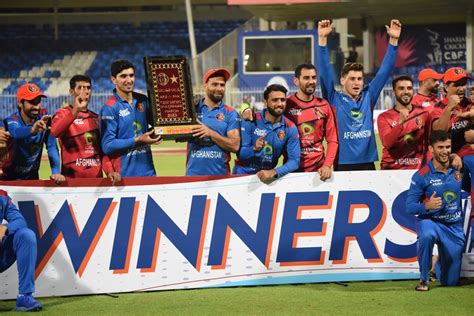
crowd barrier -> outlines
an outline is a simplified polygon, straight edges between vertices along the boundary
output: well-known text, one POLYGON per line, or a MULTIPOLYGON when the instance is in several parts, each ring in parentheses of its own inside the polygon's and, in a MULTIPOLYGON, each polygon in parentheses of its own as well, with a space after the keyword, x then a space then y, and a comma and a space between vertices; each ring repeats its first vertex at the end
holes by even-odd
MULTIPOLYGON (((215 287, 300 283, 373 280, 417 279, 419 275, 416 252, 415 218, 405 212, 405 200, 413 171, 336 172, 331 180, 322 183, 316 173, 292 173, 270 184, 262 184, 256 176, 230 177, 176 177, 128 178, 119 186, 112 186, 107 179, 74 180, 61 187, 49 181, 2 182, 2 189, 8 191, 38 238, 38 251, 36 269, 36 293, 37 297, 48 296, 215 287)), ((0 299, 11 299, 17 296, 17 273, 15 265, 0 275, 0 299)), ((474 277, 474 259, 473 246, 469 235, 463 259, 462 276, 474 277)), ((468 200, 463 200, 467 218, 470 211, 468 200)), ((469 221, 465 220, 464 229, 470 233, 469 221)))

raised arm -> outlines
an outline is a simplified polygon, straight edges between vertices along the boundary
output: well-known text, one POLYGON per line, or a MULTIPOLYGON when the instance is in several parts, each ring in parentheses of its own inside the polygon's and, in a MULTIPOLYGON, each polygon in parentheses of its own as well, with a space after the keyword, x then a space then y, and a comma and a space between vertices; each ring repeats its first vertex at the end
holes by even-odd
POLYGON ((333 100, 335 93, 335 80, 332 67, 330 63, 329 55, 329 51, 327 45, 327 38, 332 31, 334 25, 328 20, 323 20, 318 22, 318 35, 317 58, 317 68, 318 68, 321 87, 323 97, 328 100, 332 104, 334 104, 333 100))

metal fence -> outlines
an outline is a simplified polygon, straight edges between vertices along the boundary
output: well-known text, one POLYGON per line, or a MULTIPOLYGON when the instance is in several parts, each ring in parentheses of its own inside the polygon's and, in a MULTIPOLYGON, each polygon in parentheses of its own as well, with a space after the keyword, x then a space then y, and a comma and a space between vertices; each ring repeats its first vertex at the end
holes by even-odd
MULTIPOLYGON (((228 88, 226 92, 225 103, 234 107, 238 106, 245 101, 249 101, 255 108, 260 109, 263 107, 263 88, 247 88, 243 89, 235 88, 228 88)), ((17 110, 17 102, 16 95, 8 94, 2 94, 0 97, 0 118, 4 118, 16 112, 17 110)), ((42 106, 51 114, 61 107, 66 105, 72 101, 70 96, 62 96, 60 97, 43 99, 42 106)), ((89 104, 89 109, 97 113, 111 95, 111 91, 94 91, 89 104)), ((392 89, 391 85, 386 85, 382 91, 377 103, 376 109, 387 109, 393 106, 394 102, 392 89)), ((204 93, 201 89, 201 91, 195 91, 195 95, 203 97, 204 93)), ((291 87, 289 93, 296 93, 296 87, 291 87)), ((320 87, 318 87, 315 94, 317 95, 321 95, 320 87)))

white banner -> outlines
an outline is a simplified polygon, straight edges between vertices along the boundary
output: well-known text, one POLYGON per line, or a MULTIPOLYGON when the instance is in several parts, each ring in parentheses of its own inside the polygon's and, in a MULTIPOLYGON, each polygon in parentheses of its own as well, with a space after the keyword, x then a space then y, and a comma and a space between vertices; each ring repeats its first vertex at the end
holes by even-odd
MULTIPOLYGON (((3 186, 18 206, 38 238, 38 254, 36 270, 36 296, 47 296, 233 286, 296 283, 397 279, 417 279, 419 275, 416 252, 415 218, 405 213, 405 198, 413 171, 335 172, 333 179, 322 183, 316 173, 293 173, 269 185, 261 183, 256 176, 238 177, 207 181, 181 177, 181 183, 148 184, 158 181, 140 179, 142 185, 81 187, 3 186)), ((15 265, 0 275, 0 299, 11 299, 17 296, 17 274, 15 265)), ((474 260, 469 236, 463 263, 463 276, 474 276, 474 260)))

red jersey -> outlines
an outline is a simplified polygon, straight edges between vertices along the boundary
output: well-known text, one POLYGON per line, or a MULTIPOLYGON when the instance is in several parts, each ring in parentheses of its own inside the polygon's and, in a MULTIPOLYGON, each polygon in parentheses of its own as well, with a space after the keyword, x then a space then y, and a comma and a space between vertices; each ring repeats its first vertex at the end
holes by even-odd
POLYGON ((398 123, 399 119, 399 112, 394 108, 388 110, 382 113, 378 116, 377 122, 379 134, 383 147, 381 165, 381 169, 418 169, 424 164, 428 141, 429 121, 429 112, 425 109, 418 107, 413 107, 406 121, 401 125, 398 123))
MULTIPOLYGON (((450 118, 449 129, 451 134, 452 144, 452 152, 457 154, 458 156, 463 157, 469 155, 474 155, 474 149, 471 148, 471 144, 466 142, 464 136, 464 132, 472 128, 472 124, 470 120, 466 118, 459 117, 452 113, 450 118)), ((431 114, 431 122, 430 127, 432 128, 434 121, 438 119, 444 111, 447 104, 447 99, 445 98, 436 104, 435 105, 431 114)), ((463 98, 460 104, 458 111, 465 112, 470 111, 473 105, 468 98, 463 98)))
POLYGON ((285 116, 297 125, 300 138, 301 151, 299 171, 308 172, 314 172, 323 166, 332 166, 336 157, 338 146, 337 130, 333 113, 329 103, 324 99, 315 96, 311 101, 306 102, 301 100, 295 95, 292 95, 287 98, 287 103, 285 112, 285 116), (327 141, 327 147, 326 156, 324 152, 323 139, 327 141))
POLYGON ((433 110, 434 105, 440 101, 440 100, 436 94, 431 94, 428 96, 418 93, 416 93, 413 97, 411 103, 413 106, 422 108, 430 112, 433 110))
POLYGON ((92 111, 80 112, 75 118, 70 106, 60 109, 56 112, 52 120, 51 127, 51 133, 58 138, 61 148, 61 172, 64 176, 72 178, 102 178, 102 168, 107 173, 112 171, 112 164, 106 155, 103 160, 101 152, 98 119, 98 115, 92 111))

